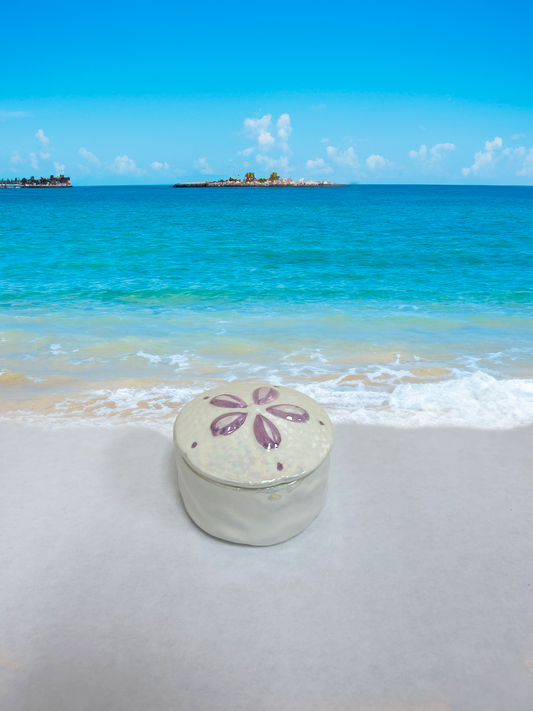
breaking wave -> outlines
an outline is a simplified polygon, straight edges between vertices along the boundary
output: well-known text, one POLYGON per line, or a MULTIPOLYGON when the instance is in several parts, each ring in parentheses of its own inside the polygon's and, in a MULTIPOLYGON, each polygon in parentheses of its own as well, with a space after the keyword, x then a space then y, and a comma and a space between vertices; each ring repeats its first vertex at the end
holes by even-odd
MULTIPOLYGON (((285 384, 313 397, 325 407, 335 423, 343 422, 400 427, 451 426, 491 429, 507 429, 533 423, 533 379, 498 379, 482 371, 472 372, 453 370, 447 378, 436 382, 403 382, 381 386, 369 385, 367 381, 353 381, 347 384, 338 379, 324 382, 299 381, 284 382, 279 378, 271 378, 272 384, 285 384)), ((52 426, 111 425, 150 427, 170 435, 174 419, 183 405, 202 391, 221 383, 206 380, 190 383, 164 384, 146 388, 132 386, 98 390, 66 397, 44 410, 27 409, 20 403, 15 409, 0 416, 0 421, 47 424, 52 426)))

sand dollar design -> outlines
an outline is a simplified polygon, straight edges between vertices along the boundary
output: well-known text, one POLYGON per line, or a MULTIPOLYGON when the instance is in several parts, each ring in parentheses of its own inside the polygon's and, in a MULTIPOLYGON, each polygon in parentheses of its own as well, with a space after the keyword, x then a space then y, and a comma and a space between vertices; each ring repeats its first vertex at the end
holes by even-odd
MULTIPOLYGON (((278 448, 282 439, 279 430, 271 420, 262 414, 256 414, 253 426, 253 432, 258 443, 267 451, 278 448)), ((216 418, 211 424, 211 431, 214 436, 226 436, 232 434, 244 424, 247 418, 247 413, 227 413, 216 418)), ((272 415, 290 421, 304 423, 309 422, 309 413, 303 408, 289 403, 275 406, 267 407, 266 411, 272 415)), ((227 408, 246 408, 247 404, 238 396, 231 394, 221 394, 209 400, 212 406, 227 408)), ((255 389, 252 396, 255 405, 263 405, 278 399, 280 393, 269 385, 255 389)))
POLYGON ((334 440, 333 428, 327 414, 319 404, 307 395, 283 386, 272 386, 266 383, 240 382, 236 381, 203 393, 185 405, 176 421, 175 438, 184 457, 193 469, 209 479, 247 488, 294 481, 315 470, 328 455, 334 440))

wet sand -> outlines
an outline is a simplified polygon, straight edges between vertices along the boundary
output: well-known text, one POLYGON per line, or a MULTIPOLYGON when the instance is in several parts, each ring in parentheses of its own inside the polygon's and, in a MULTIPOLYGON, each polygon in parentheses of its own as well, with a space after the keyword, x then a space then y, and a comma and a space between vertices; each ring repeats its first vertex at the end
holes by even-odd
POLYGON ((531 711, 533 700, 533 427, 501 431, 435 428, 402 429, 348 425, 337 426, 328 499, 324 511, 304 533, 276 547, 254 548, 225 543, 203 533, 189 519, 179 498, 171 439, 149 428, 76 428, 48 430, 37 426, 0 426, 0 707, 14 711, 165 711, 169 709, 211 711, 348 711, 531 711))

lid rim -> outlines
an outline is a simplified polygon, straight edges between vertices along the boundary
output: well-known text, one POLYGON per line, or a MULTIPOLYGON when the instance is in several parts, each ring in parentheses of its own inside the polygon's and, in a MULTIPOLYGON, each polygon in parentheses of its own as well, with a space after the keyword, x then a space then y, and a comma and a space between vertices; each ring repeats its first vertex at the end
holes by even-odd
POLYGON ((212 477, 200 471, 190 463, 186 455, 178 447, 178 451, 181 457, 194 474, 211 483, 230 488, 237 489, 258 490, 269 489, 278 486, 288 485, 297 481, 301 481, 308 477, 319 469, 329 456, 331 449, 329 450, 323 460, 311 471, 292 477, 284 479, 282 478, 277 478, 266 484, 262 482, 262 486, 240 482, 234 482, 227 480, 223 480, 212 477))

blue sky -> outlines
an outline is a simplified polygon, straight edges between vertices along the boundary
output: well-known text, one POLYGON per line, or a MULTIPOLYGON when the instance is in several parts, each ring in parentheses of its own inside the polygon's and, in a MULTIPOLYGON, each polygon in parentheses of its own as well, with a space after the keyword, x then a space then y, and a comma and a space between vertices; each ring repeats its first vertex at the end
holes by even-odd
POLYGON ((201 4, 163 2, 153 5, 119 2, 48 4, 31 2, 7 4, 3 6, 0 39, 5 61, 0 80, 0 177, 67 173, 78 185, 174 182, 243 174, 249 169, 262 176, 274 170, 286 176, 365 183, 533 184, 533 57, 526 28, 533 26, 532 3, 426 2, 250 4, 205 2, 201 4))

